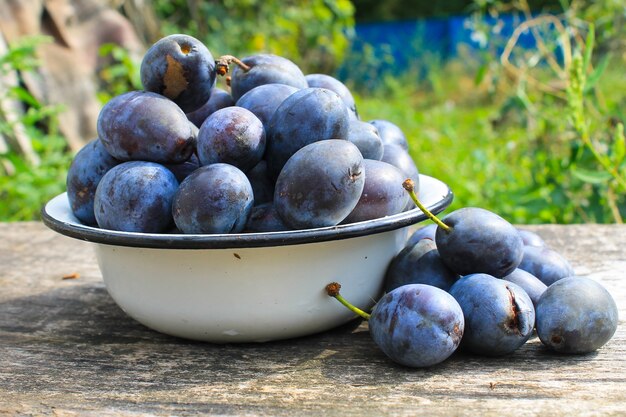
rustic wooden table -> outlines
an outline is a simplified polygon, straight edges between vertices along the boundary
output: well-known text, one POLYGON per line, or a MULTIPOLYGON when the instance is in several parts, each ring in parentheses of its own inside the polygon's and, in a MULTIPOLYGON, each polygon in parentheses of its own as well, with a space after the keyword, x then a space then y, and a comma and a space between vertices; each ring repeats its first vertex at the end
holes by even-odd
POLYGON ((619 307, 621 320, 615 337, 597 353, 583 356, 566 356, 549 353, 535 337, 510 357, 490 358, 458 353, 441 365, 428 369, 405 369, 390 362, 371 342, 365 323, 349 325, 310 337, 264 344, 216 345, 186 341, 153 332, 127 317, 113 302, 105 290, 90 244, 58 235, 38 223, 0 224, 0 415, 262 415, 285 416, 320 415, 328 416, 433 415, 626 415, 626 226, 529 226, 573 262, 576 272, 600 281, 612 293, 619 307))

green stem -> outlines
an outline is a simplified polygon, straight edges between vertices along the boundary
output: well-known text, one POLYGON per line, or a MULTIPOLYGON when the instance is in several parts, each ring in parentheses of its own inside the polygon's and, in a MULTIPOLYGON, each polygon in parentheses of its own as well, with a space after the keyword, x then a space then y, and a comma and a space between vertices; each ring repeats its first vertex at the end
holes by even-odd
POLYGON ((419 200, 414 190, 414 183, 412 179, 408 179, 403 182, 403 186, 410 196, 413 201, 420 210, 431 220, 435 223, 442 229, 447 232, 451 232, 452 228, 444 223, 425 207, 419 200))
POLYGON ((342 286, 338 283, 334 282, 326 285, 326 290, 328 295, 336 299, 348 309, 366 320, 370 319, 371 315, 362 310, 348 302, 347 300, 340 295, 339 291, 342 286))

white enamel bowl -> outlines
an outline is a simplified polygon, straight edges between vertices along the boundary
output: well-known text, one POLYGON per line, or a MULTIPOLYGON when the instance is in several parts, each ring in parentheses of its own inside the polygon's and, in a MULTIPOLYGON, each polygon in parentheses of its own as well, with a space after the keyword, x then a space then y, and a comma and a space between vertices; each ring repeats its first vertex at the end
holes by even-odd
MULTIPOLYGON (((157 331, 184 338, 220 343, 235 342, 258 342, 303 336, 330 329, 350 321, 355 315, 325 294, 325 286, 333 280, 342 284, 342 295, 358 306, 368 310, 381 295, 385 270, 392 257, 400 251, 406 240, 409 226, 424 220, 425 216, 417 209, 379 219, 332 227, 284 232, 206 235, 154 234, 119 232, 84 225, 73 216, 65 193, 51 199, 42 211, 44 224, 61 234, 95 243, 94 247, 107 291, 119 306, 132 318, 157 331)), ((453 197, 448 185, 432 177, 420 175, 420 199, 435 213, 442 212, 451 202, 453 197)))

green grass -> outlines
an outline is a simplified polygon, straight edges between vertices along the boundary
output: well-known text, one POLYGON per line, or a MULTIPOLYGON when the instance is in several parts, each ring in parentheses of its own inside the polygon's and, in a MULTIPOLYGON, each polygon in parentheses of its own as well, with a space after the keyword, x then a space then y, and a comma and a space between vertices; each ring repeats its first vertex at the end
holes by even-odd
MULTIPOLYGON (((411 153, 421 173, 439 178, 448 184, 456 195, 450 210, 464 206, 480 206, 494 211, 515 223, 556 223, 609 222, 616 221, 607 207, 606 184, 585 182, 574 176, 572 167, 580 165, 586 154, 568 123, 567 105, 564 100, 530 92, 528 97, 511 89, 505 90, 486 84, 474 85, 472 73, 454 63, 431 72, 431 78, 417 84, 406 76, 385 80, 383 88, 370 94, 355 97, 362 120, 387 119, 401 126, 409 141, 411 153)), ((623 114, 618 114, 625 100, 621 92, 626 91, 626 80, 616 66, 603 74, 594 103, 600 96, 602 101, 590 115, 589 122, 596 131, 599 142, 606 139, 610 132, 603 126, 615 119, 624 120, 623 114)), ((623 217, 626 212, 625 199, 622 194, 616 200, 623 217)))

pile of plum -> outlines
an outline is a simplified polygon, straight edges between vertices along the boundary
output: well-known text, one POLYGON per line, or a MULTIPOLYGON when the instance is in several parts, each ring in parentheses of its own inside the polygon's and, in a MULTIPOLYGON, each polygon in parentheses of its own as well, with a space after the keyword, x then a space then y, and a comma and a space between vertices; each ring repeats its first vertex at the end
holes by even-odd
MULTIPOLYGON (((353 306, 339 294, 340 284, 331 282, 326 288, 328 293, 369 321, 369 330, 372 338, 385 354, 398 363, 412 367, 428 367, 443 361, 459 348, 478 355, 497 356, 510 354, 526 343, 535 331, 543 344, 556 352, 570 354, 583 354, 595 351, 609 341, 617 329, 618 311, 614 300, 605 288, 592 279, 576 276, 569 262, 555 250, 547 246, 541 237, 530 231, 516 228, 500 216, 482 208, 466 207, 452 212, 441 220, 431 216, 436 223, 420 228, 410 236, 404 248, 390 261, 385 278, 385 294, 369 314, 353 306)), ((423 209, 408 180, 405 185, 415 203, 423 209)))
POLYGON ((133 91, 115 97, 104 106, 97 121, 98 137, 76 154, 67 176, 67 192, 73 214, 84 223, 112 230, 153 233, 222 233, 261 232, 315 228, 384 217, 418 206, 438 224, 419 229, 389 265, 385 279, 386 293, 369 314, 352 306, 339 294, 339 284, 328 285, 327 292, 366 318, 374 341, 394 361, 412 367, 430 366, 447 359, 459 346, 482 355, 507 355, 524 344, 536 330, 542 343, 561 353, 586 353, 600 348, 612 337, 617 327, 617 308, 609 293, 593 280, 576 276, 566 260, 534 234, 517 229, 501 217, 481 208, 463 208, 450 213, 441 222, 424 208, 417 197, 419 173, 408 152, 407 140, 399 127, 386 120, 360 121, 351 92, 338 79, 322 74, 305 75, 293 62, 275 55, 253 55, 241 60, 228 55, 215 60, 205 46, 188 35, 169 35, 149 48, 141 64, 141 78, 145 91, 133 91), (216 77, 230 72, 230 93, 216 87, 216 77))
POLYGON ((68 172, 67 189, 71 209, 80 222, 106 229, 131 232, 209 234, 276 231, 317 228, 361 221, 392 215, 414 207, 401 185, 405 178, 419 179, 417 169, 409 154, 406 137, 395 124, 385 120, 360 121, 353 97, 345 85, 333 77, 322 74, 305 75, 294 63, 280 56, 264 54, 253 55, 240 60, 228 55, 215 60, 208 49, 195 38, 185 35, 170 35, 155 43, 145 54, 140 69, 144 91, 132 91, 114 97, 101 109, 97 124, 98 137, 77 153, 68 172), (217 76, 228 73, 232 67, 228 92, 216 86, 217 76))

